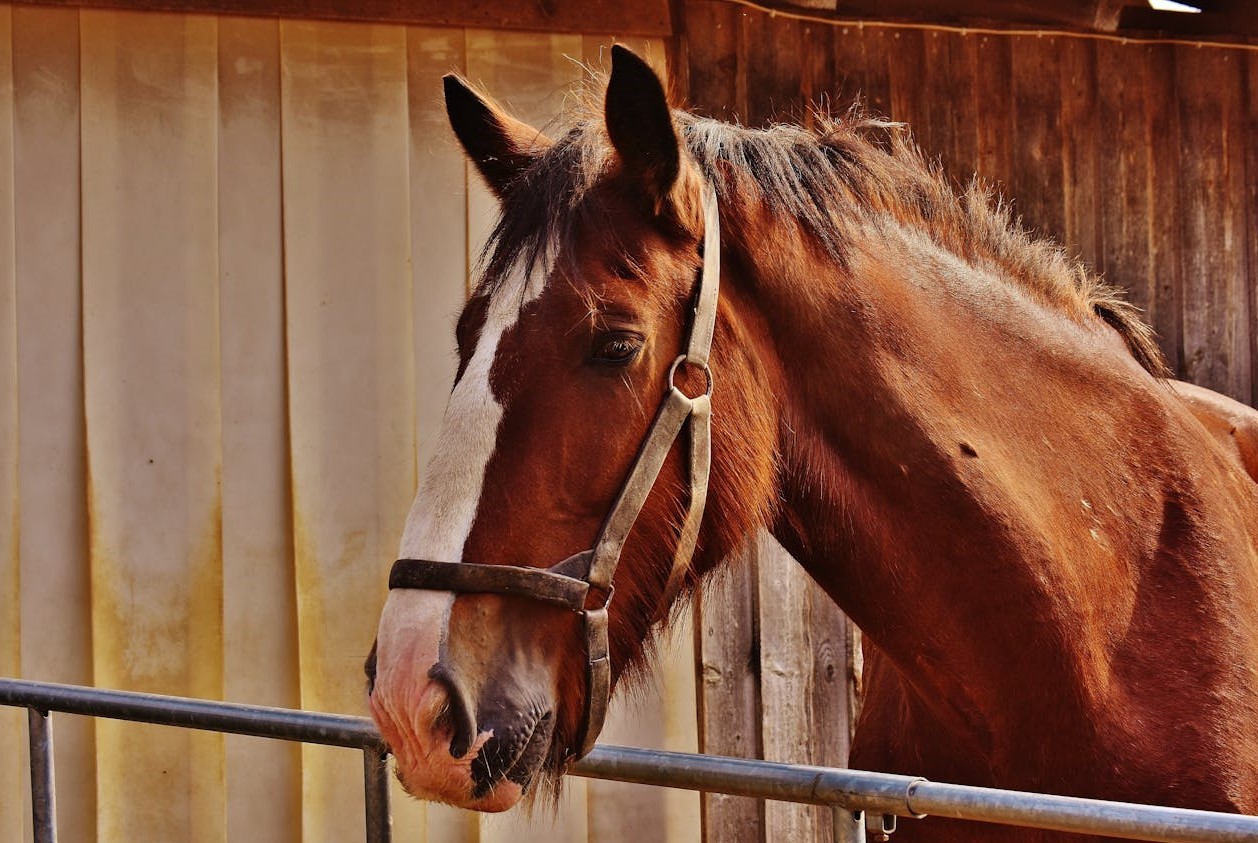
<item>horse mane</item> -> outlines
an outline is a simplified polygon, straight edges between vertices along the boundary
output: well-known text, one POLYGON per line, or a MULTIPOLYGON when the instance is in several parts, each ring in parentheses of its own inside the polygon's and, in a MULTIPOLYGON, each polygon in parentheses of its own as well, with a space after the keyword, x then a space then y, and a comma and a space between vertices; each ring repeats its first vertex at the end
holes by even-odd
MULTIPOLYGON (((963 189, 956 189, 938 166, 927 161, 904 125, 875 117, 854 106, 840 117, 818 112, 810 127, 778 123, 758 130, 674 110, 674 119, 689 155, 725 200, 749 190, 778 218, 793 220, 840 266, 844 268, 863 227, 896 224, 912 227, 976 268, 991 270, 1074 319, 1100 318, 1117 331, 1138 363, 1157 378, 1170 376, 1152 329, 1120 289, 1107 283, 1049 239, 1034 236, 1013 213, 1010 204, 977 176, 963 189)), ((576 224, 597 222, 598 210, 583 200, 614 160, 599 108, 589 96, 568 110, 568 129, 521 174, 504 199, 503 212, 480 257, 481 287, 494 283, 520 260, 531 266, 569 239, 576 224)))

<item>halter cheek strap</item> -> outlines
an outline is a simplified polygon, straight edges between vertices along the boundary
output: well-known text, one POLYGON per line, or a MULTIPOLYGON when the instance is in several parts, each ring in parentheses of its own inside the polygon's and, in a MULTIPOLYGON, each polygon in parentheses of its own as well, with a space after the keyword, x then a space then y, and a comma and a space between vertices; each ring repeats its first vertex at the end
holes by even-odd
POLYGON ((391 570, 388 587, 518 596, 580 613, 586 637, 586 698, 581 723, 568 759, 578 759, 589 753, 601 731, 609 705, 611 682, 607 612, 614 593, 613 577, 627 539, 675 441, 689 422, 689 499, 660 608, 665 612, 683 583, 693 555, 706 503, 711 460, 711 397, 713 382, 709 361, 719 296, 720 256, 719 208, 712 184, 705 184, 703 198, 704 224, 703 265, 698 277, 694 311, 685 352, 676 358, 669 369, 665 394, 649 431, 592 547, 546 568, 398 559, 391 570), (689 397, 674 384, 677 371, 684 364, 702 369, 706 380, 705 393, 689 397), (586 605, 591 587, 607 594, 602 605, 588 609, 586 605))

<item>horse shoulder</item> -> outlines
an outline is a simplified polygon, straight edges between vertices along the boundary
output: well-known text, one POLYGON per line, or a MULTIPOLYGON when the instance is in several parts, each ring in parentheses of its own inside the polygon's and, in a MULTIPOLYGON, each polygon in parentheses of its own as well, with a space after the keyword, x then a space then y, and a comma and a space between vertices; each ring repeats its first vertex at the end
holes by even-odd
POLYGON ((1180 400, 1230 457, 1235 458, 1242 468, 1254 481, 1258 483, 1258 410, 1206 388, 1185 382, 1176 381, 1171 384, 1174 395, 1180 400))

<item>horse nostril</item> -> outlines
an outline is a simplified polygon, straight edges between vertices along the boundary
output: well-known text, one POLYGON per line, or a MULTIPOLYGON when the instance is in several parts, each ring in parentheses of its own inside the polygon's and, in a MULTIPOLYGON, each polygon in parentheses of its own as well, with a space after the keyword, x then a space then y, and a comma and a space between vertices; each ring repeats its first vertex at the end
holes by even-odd
POLYGON ((476 723, 472 714, 473 710, 464 691, 451 670, 439 661, 430 670, 428 675, 431 680, 443 686, 447 693, 448 706, 446 714, 452 729, 452 737, 449 750, 452 756, 457 759, 466 755, 475 739, 477 732, 476 723))

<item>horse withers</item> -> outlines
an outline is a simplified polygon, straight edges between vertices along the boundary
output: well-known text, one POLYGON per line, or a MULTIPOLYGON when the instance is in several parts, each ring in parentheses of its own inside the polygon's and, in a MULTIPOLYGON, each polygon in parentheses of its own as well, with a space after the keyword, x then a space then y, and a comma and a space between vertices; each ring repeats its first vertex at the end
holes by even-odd
MULTIPOLYGON (((397 760, 397 775, 413 795, 492 812, 548 788, 589 743, 604 690, 646 669, 652 637, 676 605, 760 529, 769 529, 866 634, 866 698, 852 751, 852 766, 972 784, 1254 813, 1258 798, 1258 412, 1210 392, 1168 381, 1150 331, 1123 298, 1049 244, 1027 236, 979 185, 959 194, 925 163, 899 126, 854 114, 805 128, 745 129, 671 110, 658 77, 635 55, 617 46, 602 112, 578 106, 555 140, 513 119, 454 77, 446 80, 446 103, 456 136, 502 204, 478 283, 457 324, 459 367, 437 446, 404 529, 400 557, 423 567, 396 572, 368 667, 371 710, 397 760), (664 445, 653 445, 669 404, 711 396, 710 441, 690 409, 664 445), (610 568, 598 559, 629 495, 635 505, 610 568), (710 356, 694 356, 708 296, 715 321, 710 356)), ((899 831, 906 840, 1047 840, 1053 836, 929 819, 899 831)))

